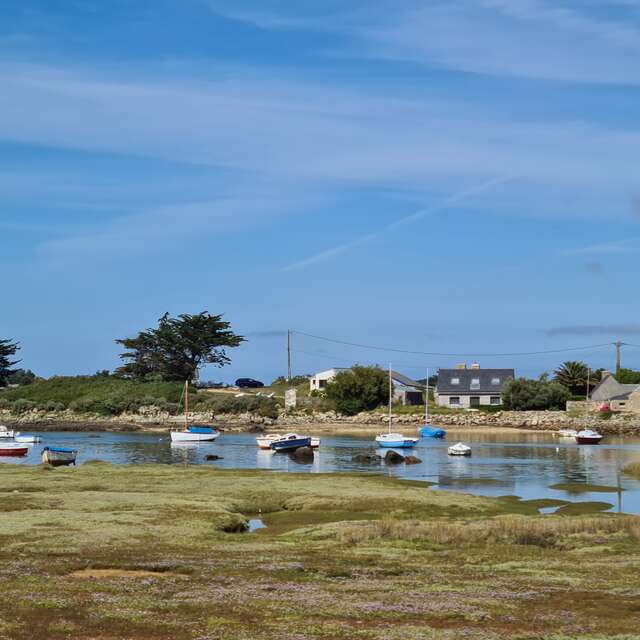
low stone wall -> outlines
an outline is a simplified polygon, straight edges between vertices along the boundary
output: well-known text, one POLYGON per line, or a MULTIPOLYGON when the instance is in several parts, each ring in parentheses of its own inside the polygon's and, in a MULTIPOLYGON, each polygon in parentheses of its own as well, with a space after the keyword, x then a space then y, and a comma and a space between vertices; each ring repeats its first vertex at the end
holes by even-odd
MULTIPOLYGON (((563 428, 583 429, 590 428, 605 434, 640 434, 640 417, 627 414, 616 414, 605 420, 597 414, 575 416, 562 411, 496 412, 465 411, 460 413, 430 416, 430 422, 439 426, 469 428, 476 427, 517 428, 553 431, 563 428)), ((37 426, 41 430, 63 428, 71 430, 88 430, 97 426, 107 429, 120 430, 135 428, 144 429, 167 429, 183 424, 183 418, 148 408, 141 412, 110 417, 88 414, 76 414, 70 411, 57 412, 31 411, 16 416, 5 410, 0 410, 0 424, 37 426)), ((355 416, 343 416, 331 411, 320 413, 287 413, 283 411, 276 420, 251 414, 216 415, 214 420, 228 428, 246 429, 247 427, 288 429, 295 430, 311 425, 369 425, 373 426, 385 424, 388 418, 386 413, 378 412, 359 414, 355 416)), ((393 414, 393 423, 397 425, 419 425, 425 420, 422 415, 393 414)), ((189 420, 200 425, 210 423, 212 418, 210 413, 192 413, 189 420)))

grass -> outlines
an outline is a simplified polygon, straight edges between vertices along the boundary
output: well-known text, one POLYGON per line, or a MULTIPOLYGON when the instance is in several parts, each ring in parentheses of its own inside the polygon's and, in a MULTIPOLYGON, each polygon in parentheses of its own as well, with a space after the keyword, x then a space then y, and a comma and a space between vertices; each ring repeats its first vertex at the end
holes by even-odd
POLYGON ((626 465, 623 469, 624 473, 635 477, 640 479, 640 462, 636 462, 626 465))
POLYGON ((146 465, 126 467, 94 462, 75 468, 47 469, 0 465, 0 548, 3 597, 0 601, 0 638, 23 640, 34 638, 159 639, 333 640, 338 639, 387 640, 534 638, 580 638, 637 637, 638 611, 635 584, 640 566, 640 518, 605 514, 582 516, 537 516, 540 501, 499 500, 435 490, 419 483, 352 474, 304 475, 249 471, 223 471, 205 467, 146 465), (248 516, 262 517, 268 527, 255 534, 243 533, 248 516))

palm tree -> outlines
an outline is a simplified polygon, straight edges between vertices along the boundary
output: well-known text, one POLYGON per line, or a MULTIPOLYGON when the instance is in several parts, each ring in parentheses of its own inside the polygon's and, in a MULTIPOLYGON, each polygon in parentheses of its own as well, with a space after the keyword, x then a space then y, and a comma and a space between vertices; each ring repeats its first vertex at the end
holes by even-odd
POLYGON ((574 395, 584 395, 586 391, 587 383, 589 376, 589 368, 584 362, 568 361, 555 371, 555 380, 568 389, 574 395))

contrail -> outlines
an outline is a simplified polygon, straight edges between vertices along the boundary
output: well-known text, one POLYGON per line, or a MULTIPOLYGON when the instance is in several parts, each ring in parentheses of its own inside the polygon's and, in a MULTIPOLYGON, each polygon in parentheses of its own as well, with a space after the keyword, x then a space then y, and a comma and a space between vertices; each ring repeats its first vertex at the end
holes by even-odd
POLYGON ((321 252, 300 261, 285 266, 281 271, 286 272, 303 269, 309 266, 347 252, 354 248, 370 241, 386 233, 397 229, 405 225, 413 223, 427 216, 432 215, 470 197, 491 189, 499 185, 513 180, 514 176, 497 177, 478 185, 458 192, 448 197, 440 203, 429 208, 419 210, 394 222, 389 224, 377 231, 363 235, 352 240, 321 252))

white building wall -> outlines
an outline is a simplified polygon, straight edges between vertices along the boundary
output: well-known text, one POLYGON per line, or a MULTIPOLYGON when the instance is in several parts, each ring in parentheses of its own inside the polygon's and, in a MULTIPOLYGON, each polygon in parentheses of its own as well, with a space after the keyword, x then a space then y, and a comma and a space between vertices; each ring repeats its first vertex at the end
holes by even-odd
MULTIPOLYGON (((461 395, 457 396, 454 394, 437 394, 436 401, 439 406, 445 406, 453 408, 464 408, 466 409, 471 408, 471 395, 461 395), (450 397, 459 397, 459 404, 452 405, 450 402, 450 397)), ((502 403, 502 399, 500 394, 496 394, 492 395, 484 395, 472 396, 475 397, 479 397, 481 406, 491 406, 491 398, 500 398, 500 406, 502 403)))

